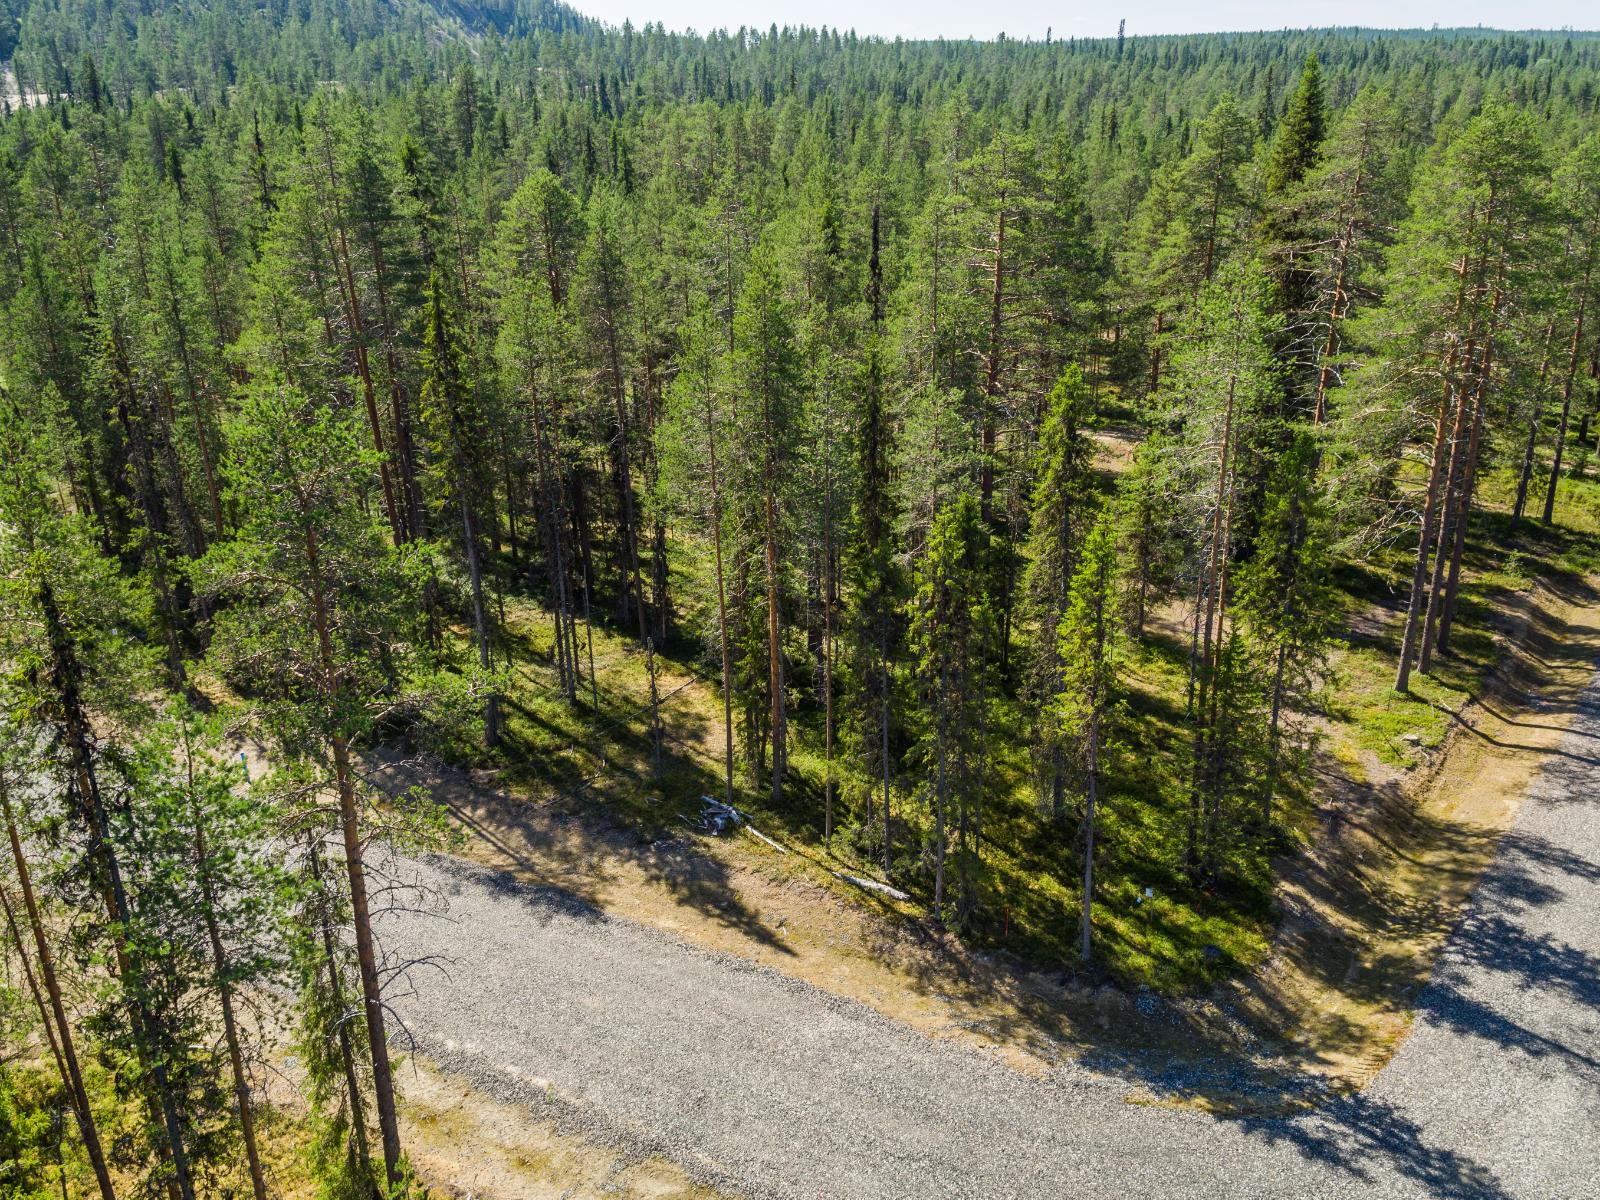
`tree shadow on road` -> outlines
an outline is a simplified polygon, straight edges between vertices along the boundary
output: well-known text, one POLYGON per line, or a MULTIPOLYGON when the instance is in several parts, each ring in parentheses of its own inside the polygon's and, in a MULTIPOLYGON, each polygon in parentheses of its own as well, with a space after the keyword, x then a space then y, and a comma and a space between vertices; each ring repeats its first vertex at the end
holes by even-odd
MULTIPOLYGON (((1290 1145, 1306 1160, 1342 1173, 1353 1181, 1368 1183, 1390 1171, 1423 1187, 1429 1196, 1466 1200, 1496 1200, 1509 1195, 1494 1172, 1457 1151, 1431 1144, 1424 1136, 1421 1127, 1390 1102, 1359 1093, 1341 1099, 1319 1111, 1289 1118, 1247 1119, 1240 1122, 1249 1136, 1273 1145, 1290 1145)), ((1342 1194, 1341 1189, 1329 1185, 1321 1194, 1331 1196, 1342 1194)))

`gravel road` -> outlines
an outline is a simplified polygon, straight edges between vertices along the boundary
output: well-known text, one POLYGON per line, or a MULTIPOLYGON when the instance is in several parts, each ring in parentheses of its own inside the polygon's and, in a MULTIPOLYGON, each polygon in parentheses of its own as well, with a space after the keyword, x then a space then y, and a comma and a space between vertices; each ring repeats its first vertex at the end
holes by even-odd
POLYGON ((1600 679, 1584 694, 1578 718, 1533 789, 1417 1005, 1415 1031, 1367 1091, 1303 1117, 1230 1120, 1127 1104, 1128 1082, 1070 1066, 1046 1080, 1024 1078, 977 1052, 933 1041, 849 1003, 738 959, 706 953, 549 891, 535 891, 441 857, 417 866, 450 900, 446 918, 403 912, 385 917, 378 933, 394 954, 437 957, 449 974, 422 973, 395 1006, 429 1056, 500 1098, 521 1101, 565 1124, 671 1157, 708 1183, 751 1196, 802 1200, 919 1197, 1521 1197, 1562 1200, 1600 1197, 1600 679))

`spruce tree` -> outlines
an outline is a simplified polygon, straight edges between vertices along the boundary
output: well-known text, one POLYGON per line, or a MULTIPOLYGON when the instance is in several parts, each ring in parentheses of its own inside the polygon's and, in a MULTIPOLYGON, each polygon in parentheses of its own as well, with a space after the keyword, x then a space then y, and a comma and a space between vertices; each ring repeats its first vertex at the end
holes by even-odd
POLYGON ((493 483, 489 468, 489 432, 481 396, 469 375, 443 285, 437 271, 429 278, 428 313, 422 354, 424 377, 421 398, 423 422, 437 451, 435 495, 454 520, 467 573, 477 665, 485 692, 483 713, 485 743, 492 750, 500 739, 499 687, 489 678, 492 669, 490 615, 485 596, 485 573, 480 514, 493 503, 493 483))
POLYGON ((1083 786, 1080 931, 1080 956, 1086 964, 1091 958, 1096 846, 1103 798, 1105 769, 1120 692, 1118 649, 1120 639, 1119 580, 1114 523, 1109 513, 1100 513, 1086 535, 1073 570, 1056 637, 1060 688, 1049 711, 1060 729, 1060 742, 1083 786))
POLYGON ((929 798, 934 822, 931 851, 934 861, 933 914, 936 922, 944 923, 951 822, 955 823, 958 884, 958 923, 971 914, 977 902, 977 874, 983 801, 990 782, 985 732, 993 693, 998 630, 984 584, 990 570, 990 543, 978 496, 968 491, 944 506, 933 523, 926 549, 916 567, 909 633, 918 685, 920 727, 917 744, 924 795, 929 798))
POLYGON ((1042 805, 1058 819, 1064 812, 1066 777, 1064 750, 1045 705, 1064 685, 1059 641, 1055 634, 1065 612, 1081 546, 1092 516, 1092 445, 1081 429, 1090 414, 1088 390, 1080 369, 1074 366, 1063 372, 1049 398, 1033 467, 1034 483, 1026 571, 1023 582, 1027 620, 1035 633, 1026 691, 1040 713, 1034 744, 1036 781, 1042 805))

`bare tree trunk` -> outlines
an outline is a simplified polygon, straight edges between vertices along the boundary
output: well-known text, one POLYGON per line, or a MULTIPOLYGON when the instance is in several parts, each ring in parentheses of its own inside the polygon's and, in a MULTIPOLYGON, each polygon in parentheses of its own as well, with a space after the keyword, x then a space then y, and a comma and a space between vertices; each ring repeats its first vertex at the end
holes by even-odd
POLYGON ((1534 390, 1534 408, 1529 421, 1528 431, 1523 450, 1513 511, 1513 518, 1520 521, 1524 517, 1538 437, 1544 416, 1544 388, 1551 364, 1550 350, 1555 324, 1553 317, 1546 326, 1543 338, 1543 350, 1537 383, 1534 390))
MULTIPOLYGON (((375 450, 380 457, 379 467, 385 514, 390 526, 395 544, 400 546, 406 538, 396 503, 365 339, 365 333, 342 216, 336 199, 330 196, 332 227, 329 237, 333 265, 345 303, 347 319, 350 323, 351 343, 363 389, 363 399, 375 450)), ((337 177, 331 155, 331 147, 325 143, 323 149, 331 189, 337 188, 337 177)))
POLYGON ((652 756, 652 773, 659 777, 662 767, 662 751, 663 733, 659 710, 659 697, 655 658, 654 641, 652 637, 646 635, 645 644, 650 696, 652 756))
POLYGON ((1492 337, 1486 348, 1485 361, 1476 394, 1473 418, 1466 455, 1466 465, 1458 516, 1445 587, 1444 600, 1436 641, 1438 653, 1447 654, 1454 618, 1467 528, 1471 513, 1475 488, 1475 481, 1492 367, 1494 344, 1492 337))
POLYGON ((373 938, 364 869, 364 845, 359 829, 352 769, 344 739, 336 736, 332 741, 340 811, 340 824, 351 897, 352 914, 373 1073, 374 1095, 384 1156, 386 1179, 392 1192, 402 1184, 400 1143, 375 942, 373 938))
POLYGON ((65 1010, 53 960, 32 886, 30 871, 24 854, 5 782, 0 778, 0 808, 3 812, 14 863, 39 962, 39 967, 58 1034, 64 1081, 68 1089, 80 1133, 102 1200, 115 1200, 115 1193, 94 1119, 65 1010))
POLYGON ((630 450, 630 431, 621 372, 620 355, 615 330, 609 321, 607 325, 611 388, 613 395, 616 445, 614 453, 614 465, 622 525, 621 536, 627 582, 625 590, 636 613, 641 644, 647 636, 647 619, 643 599, 637 526, 631 477, 630 450))
POLYGON ((405 499, 404 526, 409 537, 420 538, 427 535, 427 521, 417 476, 414 447, 395 341, 395 330, 391 319, 385 281, 387 274, 381 245, 376 232, 369 230, 368 242, 371 253, 380 332, 390 384, 391 416, 394 428, 396 457, 405 499))
POLYGON ((1547 525, 1553 524, 1554 507, 1562 463, 1577 369, 1581 356, 1581 341, 1586 313, 1588 276, 1586 272, 1583 290, 1574 322, 1573 334, 1570 345, 1568 366, 1563 387, 1563 401, 1549 483, 1545 499, 1542 520, 1547 525))
POLYGON ((766 469, 764 550, 766 586, 769 662, 769 694, 772 747, 771 798, 774 805, 781 805, 787 762, 786 723, 783 689, 784 685, 778 586, 778 569, 776 545, 776 512, 773 488, 771 456, 769 451, 766 469))
MULTIPOLYGON (((397 1191, 402 1184, 400 1143, 375 942, 372 933, 364 866, 364 841, 360 829, 354 778, 345 737, 335 732, 328 739, 333 758, 343 844, 373 1075, 374 1094, 384 1155, 386 1180, 391 1191, 397 1191)), ((305 551, 313 582, 313 608, 324 680, 322 685, 335 695, 343 688, 334 656, 317 539, 313 530, 305 530, 305 551)))
MULTIPOLYGON (((936 923, 943 925, 943 906, 945 889, 946 863, 946 837, 945 833, 948 786, 946 743, 948 739, 945 729, 938 732, 935 827, 935 872, 934 917, 936 923)), ((940 706, 944 706, 946 692, 945 667, 941 664, 940 681, 940 706)), ((945 718, 941 715, 936 718, 942 723, 945 718)))
POLYGON ((715 578, 718 604, 718 629, 721 666, 721 684, 724 725, 725 800, 731 807, 734 799, 734 751, 731 690, 731 651, 728 634, 727 605, 723 555, 723 537, 720 480, 716 449, 716 426, 714 398, 709 385, 705 392, 707 446, 709 459, 715 578))
POLYGON ((888 613, 880 612, 879 631, 880 704, 880 750, 882 777, 882 867, 887 875, 891 862, 891 779, 889 717, 891 682, 888 649, 888 613))
MULTIPOLYGON (((1345 281, 1351 242, 1354 236, 1354 217, 1347 224, 1337 253, 1327 332, 1318 369, 1313 401, 1313 426, 1320 426, 1325 423, 1327 399, 1333 375, 1332 359, 1338 348, 1338 328, 1344 312, 1343 308, 1345 281)), ((1360 174, 1358 170, 1356 188, 1360 186, 1360 174)))
POLYGON ((592 709, 599 712, 598 685, 594 664, 592 625, 592 605, 593 575, 590 533, 581 479, 575 479, 574 513, 573 518, 579 532, 583 577, 583 613, 592 709))
POLYGON ((834 647, 834 614, 837 597, 837 580, 835 567, 833 502, 834 496, 830 413, 829 425, 825 432, 824 458, 826 475, 824 505, 823 550, 823 675, 825 734, 824 824, 824 844, 831 849, 834 809, 834 706, 833 681, 834 647))
POLYGON ((4 883, 0 883, 0 910, 4 915, 9 936, 16 949, 29 994, 32 999, 61 1082, 70 1097, 74 1095, 66 1065, 62 1055, 52 1014, 40 986, 20 928, 17 922, 9 892, 4 883))
MULTIPOLYGON (((1442 371, 1445 382, 1434 424, 1432 458, 1411 582, 1394 687, 1396 692, 1407 693, 1423 603, 1424 592, 1438 512, 1440 485, 1444 470, 1445 454, 1445 422, 1450 409, 1453 387, 1451 375, 1457 355, 1457 346, 1453 342, 1442 371)), ((1464 276, 1465 262, 1459 269, 1464 276)), ((1457 310, 1461 302, 1458 295, 1457 310)))
POLYGON ((1100 718, 1097 710, 1090 721, 1085 801, 1085 838, 1082 880, 1080 951, 1083 962, 1088 963, 1092 957, 1091 933, 1094 880, 1094 866, 1099 780, 1100 718))
MULTIPOLYGON (((474 630, 480 669, 486 672, 490 669, 488 626, 480 561, 476 521, 466 497, 466 481, 464 477, 458 477, 458 487, 461 492, 460 506, 463 536, 473 603, 474 630)), ((485 700, 484 716, 486 746, 492 749, 498 744, 500 735, 499 700, 498 690, 491 688, 485 700)))
POLYGON ((1418 670, 1425 675, 1430 674, 1437 631, 1437 622, 1442 604, 1443 580, 1460 506, 1460 487, 1464 470, 1465 446, 1467 431, 1469 395, 1474 389, 1467 386, 1473 369, 1474 341, 1469 339, 1466 349, 1462 385, 1457 390, 1457 401, 1449 444, 1448 463, 1441 495, 1441 513, 1433 555, 1431 576, 1423 618, 1418 670))
MULTIPOLYGON (((63 739, 78 788, 83 821, 89 834, 91 858, 97 859, 105 873, 103 887, 114 928, 112 936, 120 973, 125 979, 133 974, 124 931, 132 927, 132 914, 94 766, 91 728, 80 697, 77 655, 70 642, 50 584, 41 581, 37 599, 49 634, 51 675, 60 709, 63 739)), ((174 1187, 182 1200, 194 1200, 195 1193, 182 1131, 181 1115, 173 1097, 166 1063, 150 1046, 153 1021, 136 976, 129 1013, 145 1067, 149 1071, 156 1103, 164 1128, 174 1187)))
MULTIPOLYGON (((321 936, 329 979, 330 994, 335 1010, 342 1015, 337 1024, 337 1036, 351 1114, 351 1126, 356 1154, 360 1161, 362 1179, 367 1182, 371 1177, 371 1160, 367 1134, 366 1119, 354 1049, 347 1024, 341 1017, 348 1009, 341 978, 330 913, 324 912, 321 922, 321 936)), ((319 887, 323 886, 321 859, 317 838, 308 838, 308 860, 312 877, 319 887)))

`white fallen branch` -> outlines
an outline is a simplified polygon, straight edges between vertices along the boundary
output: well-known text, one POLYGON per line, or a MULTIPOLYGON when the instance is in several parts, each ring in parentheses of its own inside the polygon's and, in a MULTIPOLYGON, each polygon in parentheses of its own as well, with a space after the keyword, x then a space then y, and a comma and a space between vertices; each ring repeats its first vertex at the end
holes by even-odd
POLYGON ((741 826, 746 832, 767 845, 781 853, 787 855, 789 851, 774 840, 755 829, 747 823, 741 826))
POLYGON ((841 872, 834 872, 838 877, 861 888, 885 895, 896 900, 910 900, 909 894, 888 884, 867 878, 848 874, 841 872))

